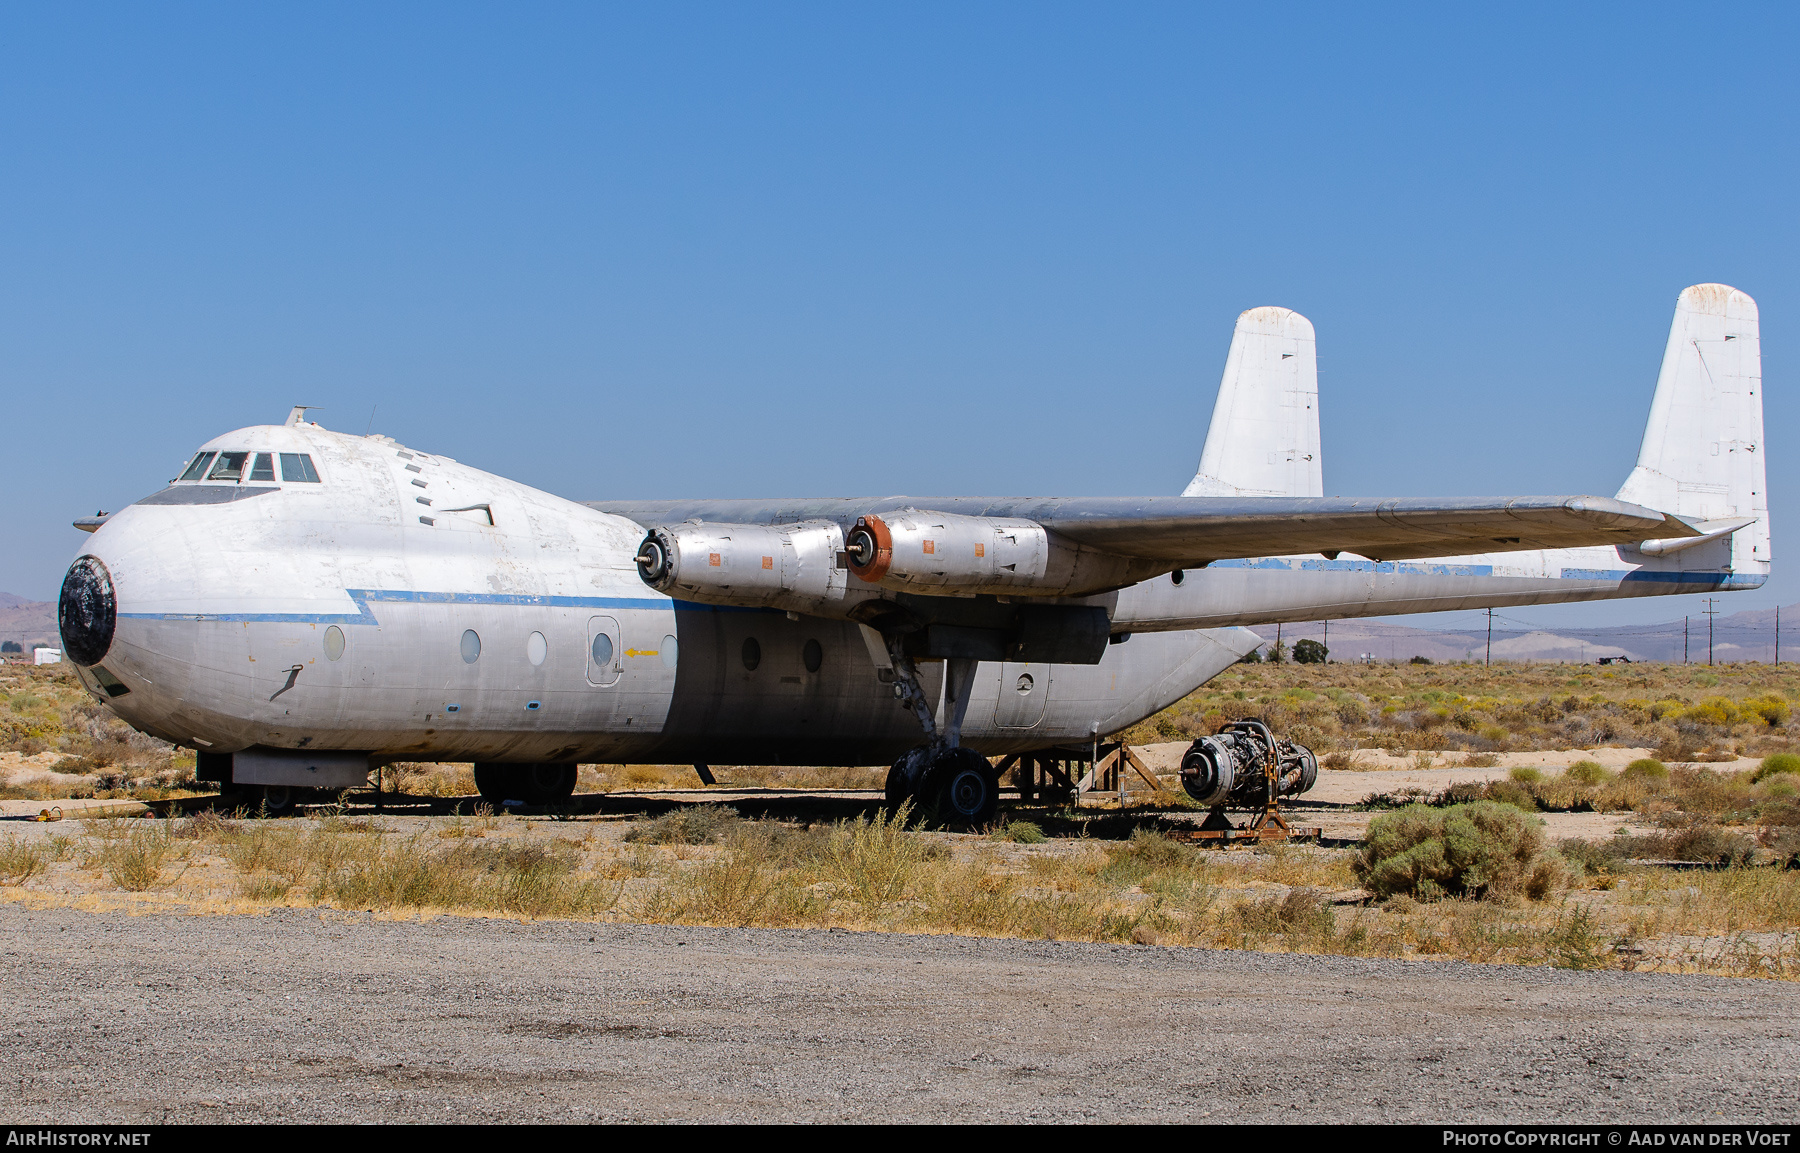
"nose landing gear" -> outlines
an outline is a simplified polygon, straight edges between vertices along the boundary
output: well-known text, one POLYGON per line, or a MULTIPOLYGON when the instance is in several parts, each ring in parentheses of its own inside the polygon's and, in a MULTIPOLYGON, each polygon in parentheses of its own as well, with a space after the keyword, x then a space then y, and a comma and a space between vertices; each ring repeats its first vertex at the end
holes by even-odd
POLYGON ((934 718, 931 706, 919 683, 916 664, 904 651, 899 634, 885 634, 884 639, 895 674, 896 692, 918 719, 928 738, 926 745, 911 749, 894 763, 886 780, 886 803, 891 812, 909 800, 915 808, 948 823, 982 826, 993 821, 997 810, 998 777, 985 757, 960 745, 960 730, 967 711, 978 663, 975 659, 949 658, 946 662, 945 705, 942 718, 934 718))

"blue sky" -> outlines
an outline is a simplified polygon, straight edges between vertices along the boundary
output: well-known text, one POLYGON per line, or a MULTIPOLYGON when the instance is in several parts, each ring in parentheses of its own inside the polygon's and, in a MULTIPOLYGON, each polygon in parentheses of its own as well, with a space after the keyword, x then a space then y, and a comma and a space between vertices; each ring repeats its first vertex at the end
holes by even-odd
MULTIPOLYGON (((1777 576, 1729 609, 1800 600, 1787 556, 1800 471, 1787 443, 1796 315, 1796 10, 1789 6, 1426 6, 968 5, 10 5, 0 15, 0 375, 7 434, 0 471, 11 512, 0 589, 49 600, 82 539, 68 520, 153 492, 200 440, 313 403, 329 428, 375 431, 577 499, 695 495, 1177 493, 1193 473, 1236 313, 1264 303, 1299 308, 1318 329, 1327 493, 1349 495, 1611 494, 1632 465, 1676 293, 1691 282, 1733 283, 1761 304, 1777 576)), ((1680 617, 1685 600, 1512 612, 1532 620, 1607 623, 1680 617)))

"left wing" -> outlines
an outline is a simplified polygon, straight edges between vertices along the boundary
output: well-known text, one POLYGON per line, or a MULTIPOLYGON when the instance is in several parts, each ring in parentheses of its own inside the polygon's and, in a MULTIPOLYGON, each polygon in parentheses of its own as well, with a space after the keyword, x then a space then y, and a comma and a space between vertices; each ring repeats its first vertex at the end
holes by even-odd
POLYGON ((1167 568, 1198 567, 1215 560, 1315 553, 1352 553, 1375 561, 1601 545, 1633 545, 1648 539, 1668 540, 1703 535, 1685 520, 1611 498, 1588 496, 1453 499, 1392 499, 1193 497, 1095 498, 839 498, 811 500, 588 501, 594 509, 627 517, 648 528, 696 519, 708 523, 775 525, 817 520, 832 521, 848 532, 858 519, 915 510, 920 514, 1030 522, 1086 548, 1167 568))

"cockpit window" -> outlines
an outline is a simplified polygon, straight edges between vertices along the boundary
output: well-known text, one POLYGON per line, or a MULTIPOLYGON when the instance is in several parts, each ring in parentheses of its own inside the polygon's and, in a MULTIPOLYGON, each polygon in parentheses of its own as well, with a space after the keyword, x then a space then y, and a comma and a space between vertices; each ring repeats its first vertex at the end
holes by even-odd
POLYGON ((250 477, 251 482, 258 482, 262 481, 273 482, 275 478, 273 458, 271 454, 265 453, 258 453, 255 458, 250 477))
POLYGON ((282 481, 289 482, 319 483, 320 479, 308 454, 281 453, 280 457, 281 461, 282 481))
POLYGON ((245 452, 221 452, 215 464, 207 476, 207 480, 241 481, 245 465, 250 454, 245 452))
POLYGON ((206 467, 214 457, 215 453, 203 451, 197 454, 177 479, 183 481, 196 481, 201 479, 205 474, 206 467))

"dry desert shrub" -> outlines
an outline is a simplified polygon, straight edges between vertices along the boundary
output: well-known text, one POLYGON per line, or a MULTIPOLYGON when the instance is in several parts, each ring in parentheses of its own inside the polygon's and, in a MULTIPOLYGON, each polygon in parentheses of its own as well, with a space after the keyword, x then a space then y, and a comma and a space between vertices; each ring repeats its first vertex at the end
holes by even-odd
POLYGON ((941 855, 930 840, 907 829, 911 815, 910 804, 904 804, 892 816, 880 811, 873 816, 840 823, 832 828, 819 852, 819 865, 826 879, 840 886, 846 896, 866 910, 910 898, 920 889, 926 864, 941 855))
POLYGON ((453 764, 401 762, 383 766, 380 771, 382 791, 407 796, 430 797, 461 797, 476 793, 473 776, 473 766, 468 764, 453 764))
POLYGON ((418 835, 391 844, 375 839, 356 845, 311 877, 311 898, 353 908, 446 909, 488 910, 530 917, 595 917, 614 907, 621 892, 618 884, 602 878, 576 876, 577 852, 541 845, 505 846, 461 841, 437 848, 418 835))
POLYGON ((1043 844, 1049 839, 1040 825, 1035 822, 1014 820, 1004 823, 992 834, 995 839, 1020 844, 1043 844))
POLYGON ((697 845, 710 843, 726 833, 739 819, 736 812, 717 804, 697 804, 678 807, 630 830, 625 836, 625 841, 655 844, 678 844, 697 845))
POLYGON ((1568 866, 1552 851, 1546 850, 1537 823, 1514 807, 1490 802, 1478 802, 1441 809, 1418 805, 1373 819, 1355 868, 1362 883, 1379 896, 1401 893, 1427 900, 1463 895, 1494 898, 1525 897, 1540 899, 1567 884, 1568 866))
POLYGON ((50 855, 43 845, 31 839, 13 836, 0 841, 0 883, 16 885, 43 871, 47 865, 50 855))
POLYGON ((179 851, 166 821, 143 820, 130 822, 122 834, 106 837, 90 860, 90 866, 99 869, 119 888, 131 892, 145 891, 163 880, 165 864, 179 851))
POLYGON ((1779 774, 1800 775, 1800 755, 1788 753, 1780 753, 1765 757, 1751 779, 1758 784, 1779 774))

